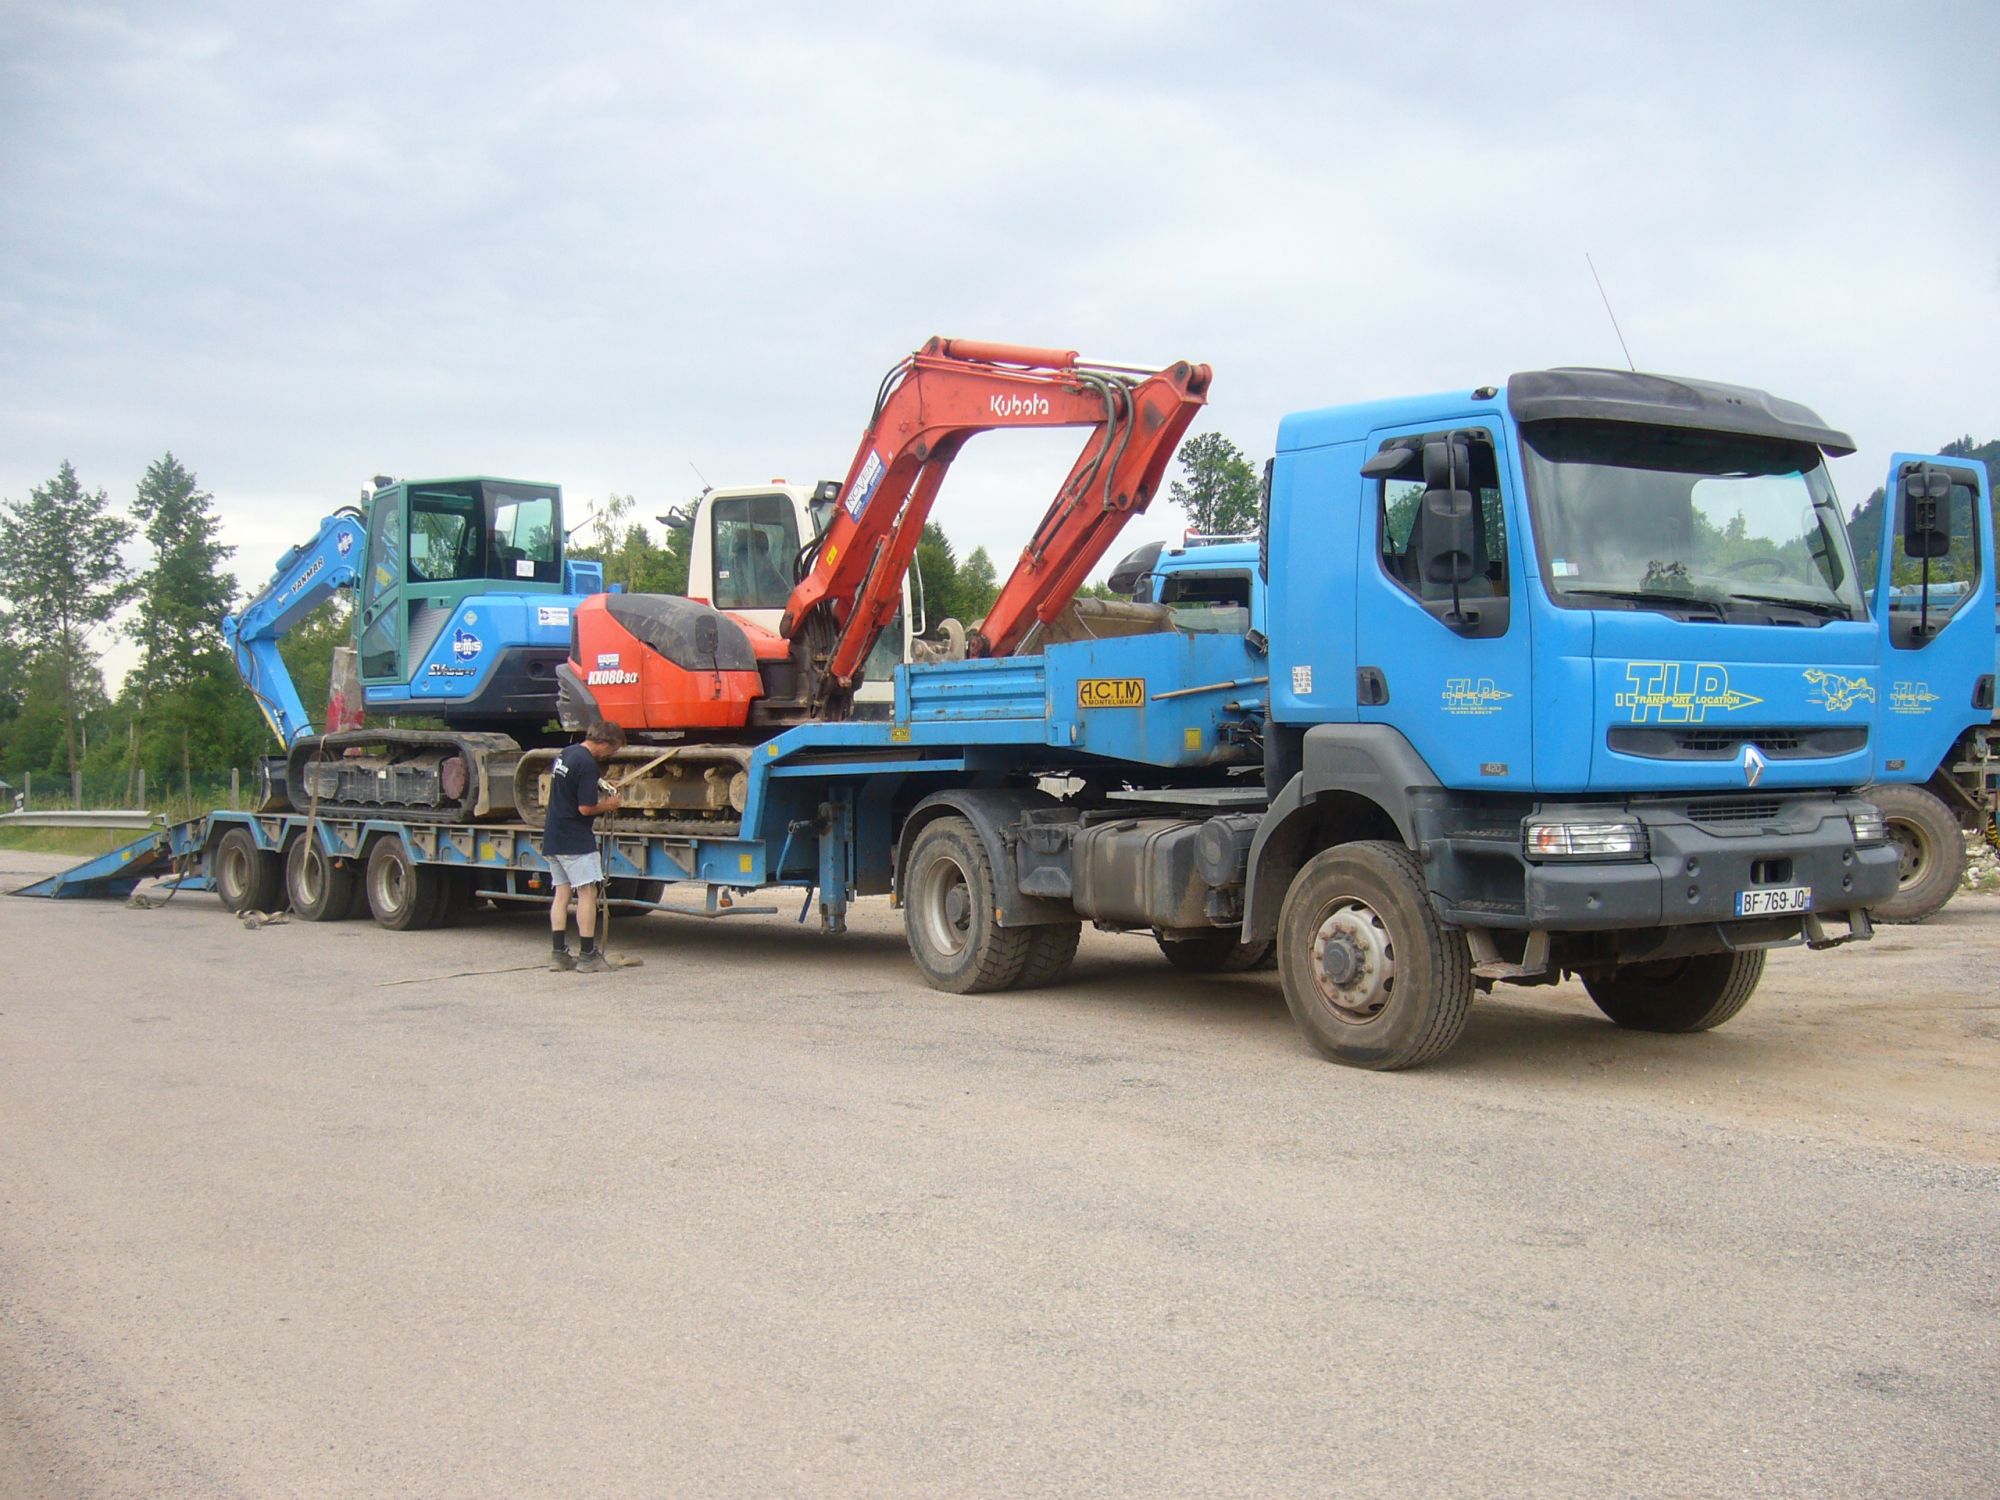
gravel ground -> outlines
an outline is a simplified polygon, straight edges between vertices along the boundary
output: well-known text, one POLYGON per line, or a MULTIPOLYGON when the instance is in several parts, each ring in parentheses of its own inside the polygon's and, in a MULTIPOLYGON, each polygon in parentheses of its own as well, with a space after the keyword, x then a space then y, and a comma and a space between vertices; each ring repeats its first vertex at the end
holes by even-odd
MULTIPOLYGON (((1179 976, 1142 941, 1087 935, 1074 975, 1046 991, 962 1000, 920 987, 887 907, 867 902, 842 941, 771 918, 632 921, 617 940, 645 966, 601 977, 546 974, 536 918, 487 916, 452 932, 395 935, 358 923, 245 929, 204 896, 164 907, 0 901, 0 1494, 41 1496, 492 1495, 1989 1495, 2000 1491, 2000 898, 1967 895, 1932 923, 1827 954, 1781 953, 1745 1014, 1701 1038, 1618 1034, 1574 986, 1493 997, 1442 1066, 1384 1078, 1322 1064, 1295 1037, 1274 980, 1179 976)), ((63 862, 0 850, 0 889, 63 862)))

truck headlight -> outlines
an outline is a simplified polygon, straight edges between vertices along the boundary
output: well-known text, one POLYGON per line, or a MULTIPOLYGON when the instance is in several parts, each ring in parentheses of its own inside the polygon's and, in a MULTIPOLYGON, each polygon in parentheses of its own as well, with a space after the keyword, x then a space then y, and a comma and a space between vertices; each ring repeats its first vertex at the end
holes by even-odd
POLYGON ((1645 828, 1634 818, 1610 819, 1597 818, 1588 820, 1534 819, 1525 824, 1524 844, 1527 855, 1538 858, 1645 858, 1650 850, 1645 828))
POLYGON ((1888 832, 1885 819, 1878 808, 1871 805, 1852 809, 1849 815, 1857 845, 1880 845, 1888 842, 1888 832))

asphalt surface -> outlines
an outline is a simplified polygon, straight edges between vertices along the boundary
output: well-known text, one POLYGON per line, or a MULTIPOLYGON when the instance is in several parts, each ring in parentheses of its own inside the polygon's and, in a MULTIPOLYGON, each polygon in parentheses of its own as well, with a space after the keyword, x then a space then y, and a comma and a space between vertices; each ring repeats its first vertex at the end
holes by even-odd
MULTIPOLYGON (((634 921, 615 936, 645 966, 605 976, 549 975, 534 915, 403 936, 358 923, 245 929, 206 896, 164 907, 0 901, 0 1494, 41 1496, 492 1495, 1130 1495, 1959 1496, 2000 1494, 2000 902, 1974 897, 1868 948, 1780 955, 1745 1015, 1708 1037, 1656 1038, 1614 1032, 1573 987, 1483 1000, 1461 1047, 1429 1071, 1377 1077, 1321 1063, 1295 1037, 1274 980, 1181 977, 1140 940, 1088 935, 1074 976, 1052 990, 963 1000, 921 988, 887 907, 871 902, 840 941, 774 918, 634 921)), ((62 862, 0 850, 0 889, 62 862)))

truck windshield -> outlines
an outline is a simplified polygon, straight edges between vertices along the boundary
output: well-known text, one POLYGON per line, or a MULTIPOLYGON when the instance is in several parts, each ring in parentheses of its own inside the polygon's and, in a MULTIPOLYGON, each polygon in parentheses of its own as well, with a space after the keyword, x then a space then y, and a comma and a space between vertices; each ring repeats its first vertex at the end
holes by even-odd
POLYGON ((1611 422, 1559 421, 1523 427, 1525 473, 1544 578, 1558 602, 1570 607, 1693 610, 1724 620, 1753 621, 1791 613, 1801 622, 1866 617, 1851 550, 1834 490, 1815 446, 1748 435, 1713 434, 1611 422))

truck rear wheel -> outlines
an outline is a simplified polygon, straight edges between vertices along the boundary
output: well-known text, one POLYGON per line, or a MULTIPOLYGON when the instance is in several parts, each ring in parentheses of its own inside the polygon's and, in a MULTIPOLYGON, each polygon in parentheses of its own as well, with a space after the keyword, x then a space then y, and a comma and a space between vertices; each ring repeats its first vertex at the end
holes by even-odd
POLYGON ((1277 940, 1278 965, 1287 1004, 1299 1029, 1317 1050, 1336 1062, 1378 1070, 1400 1069, 1431 1061, 1449 1050, 1464 1030, 1474 993, 1469 952, 1462 932, 1444 927, 1431 906, 1420 866, 1406 848, 1384 841, 1359 841, 1325 850, 1306 863, 1291 884, 1280 911, 1277 940))
POLYGON ((1081 923, 1069 922, 1039 925, 1026 929, 1030 936, 1030 950, 1022 972, 1013 984, 1013 989, 1033 989, 1052 983, 1066 971, 1074 958, 1080 943, 1081 923))
POLYGON ((437 924, 442 891, 440 870, 413 860, 399 838, 387 835, 377 840, 370 851, 365 876, 368 903, 375 920, 383 927, 399 931, 424 929, 437 924))
POLYGON ((1197 973, 1238 973, 1266 967, 1275 947, 1271 941, 1245 944, 1239 940, 1239 930, 1231 928, 1180 940, 1171 940, 1156 936, 1156 941, 1163 955, 1172 966, 1184 972, 1197 973))
POLYGON ((1767 960, 1763 949, 1625 965, 1600 978, 1585 977, 1585 987, 1601 1011, 1621 1028, 1667 1033, 1690 1033, 1715 1028, 1733 1017, 1743 1008, 1759 983, 1767 960))
POLYGON ((995 878, 984 847, 969 819, 948 815, 922 828, 913 845, 903 894, 906 937, 918 967, 931 987, 960 995, 1004 990, 1021 978, 1028 966, 1037 927, 1002 928, 997 922, 995 878))
POLYGON ((284 870, 285 891, 294 913, 307 922, 345 920, 353 912, 356 874, 351 862, 338 862, 327 854, 310 828, 295 836, 286 851, 284 870))
POLYGON ((1870 787, 1862 794, 1881 809, 1890 838, 1901 855, 1897 893, 1871 909, 1870 916, 1880 922, 1894 924, 1921 922, 1940 910, 1956 892, 1964 876, 1965 854, 1963 837, 1952 811, 1934 794, 1922 786, 1894 785, 1870 787))
POLYGON ((276 851, 261 849, 248 829, 240 826, 228 829, 220 839, 211 858, 214 886, 222 903, 232 913, 283 911, 285 900, 284 865, 276 851))

